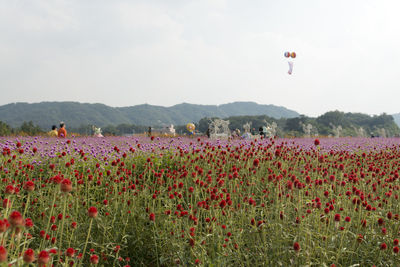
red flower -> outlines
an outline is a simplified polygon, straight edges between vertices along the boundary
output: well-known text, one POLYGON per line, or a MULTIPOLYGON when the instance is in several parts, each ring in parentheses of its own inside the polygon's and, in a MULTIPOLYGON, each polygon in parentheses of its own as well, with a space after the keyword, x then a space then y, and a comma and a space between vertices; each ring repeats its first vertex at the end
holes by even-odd
POLYGON ((92 206, 92 208, 91 206, 88 210, 88 216, 91 218, 93 218, 97 217, 98 213, 97 208, 92 206))
POLYGON ((393 252, 397 254, 398 252, 399 254, 399 248, 400 247, 396 246, 393 248, 393 252))
POLYGON ((90 258, 90 262, 93 264, 98 264, 99 260, 99 257, 98 256, 94 254, 94 256, 93 254, 90 258))
POLYGON ((340 214, 335 214, 334 219, 335 221, 339 222, 340 220, 340 214))
POLYGON ((33 222, 31 218, 26 218, 25 221, 25 227, 29 228, 33 227, 34 223, 33 225, 33 222))
POLYGON ((11 185, 7 185, 5 189, 5 193, 8 194, 14 194, 14 190, 15 190, 13 186, 11 185))
POLYGON ((319 139, 315 139, 314 141, 314 145, 317 146, 321 143, 320 142, 319 139))
POLYGON ((399 240, 398 239, 394 239, 393 244, 397 246, 399 244, 399 240))
POLYGON ((300 251, 300 246, 298 242, 295 242, 293 246, 293 248, 296 252, 300 251))
POLYGON ((0 233, 2 233, 6 231, 10 225, 7 219, 3 219, 5 220, 0 220, 0 233))
POLYGON ((48 252, 44 250, 40 252, 38 256, 38 262, 39 266, 41 266, 45 265, 49 262, 50 258, 49 252, 48 252))
POLYGON ((363 219, 361 221, 361 225, 364 227, 366 227, 367 222, 365 221, 367 220, 363 219))
POLYGON ((34 191, 35 187, 35 185, 33 181, 27 181, 24 186, 24 189, 29 192, 30 192, 34 191))
POLYGON ((387 249, 387 247, 386 243, 382 243, 380 246, 380 249, 383 250, 387 249))
POLYGON ((22 226, 24 222, 23 218, 20 212, 18 211, 12 211, 8 219, 8 220, 12 227, 22 226))
POLYGON ((67 257, 73 257, 75 252, 76 251, 72 248, 68 248, 65 253, 67 257))
POLYGON ((62 180, 60 184, 60 189, 63 193, 67 193, 71 191, 72 191, 72 184, 70 180, 66 178, 62 180))
POLYGON ((348 215, 345 219, 346 222, 350 222, 351 220, 351 219, 348 215))
POLYGON ((257 159, 254 159, 253 164, 254 167, 258 167, 259 165, 259 159, 255 158, 257 159))
POLYGON ((29 248, 24 252, 23 259, 23 261, 26 263, 32 263, 35 259, 35 254, 33 249, 29 248))
POLYGON ((2 246, 0 246, 0 262, 6 262, 7 260, 7 250, 2 246))
POLYGON ((221 200, 221 202, 219 204, 220 207, 223 208, 226 206, 226 201, 225 200, 221 200))
POLYGON ((154 221, 155 221, 155 214, 154 213, 150 213, 149 218, 149 220, 154 221))

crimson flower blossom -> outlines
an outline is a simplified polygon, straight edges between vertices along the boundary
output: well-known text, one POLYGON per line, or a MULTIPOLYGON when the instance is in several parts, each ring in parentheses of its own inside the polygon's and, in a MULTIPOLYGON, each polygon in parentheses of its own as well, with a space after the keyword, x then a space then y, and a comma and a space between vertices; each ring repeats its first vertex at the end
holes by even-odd
POLYGON ((92 206, 92 208, 91 206, 88 210, 88 216, 91 218, 93 218, 97 217, 98 213, 97 208, 92 206))

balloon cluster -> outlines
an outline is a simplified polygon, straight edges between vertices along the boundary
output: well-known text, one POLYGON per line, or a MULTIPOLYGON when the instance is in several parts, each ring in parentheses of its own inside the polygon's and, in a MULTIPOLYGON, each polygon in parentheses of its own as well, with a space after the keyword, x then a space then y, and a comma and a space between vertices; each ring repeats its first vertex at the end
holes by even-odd
MULTIPOLYGON (((296 53, 294 52, 285 52, 284 55, 287 58, 292 58, 292 59, 296 58, 296 53)), ((289 66, 288 74, 291 75, 293 71, 293 62, 289 60, 288 62, 289 66)))
POLYGON ((294 52, 285 52, 284 55, 286 58, 292 57, 290 58, 296 58, 296 53, 294 52))

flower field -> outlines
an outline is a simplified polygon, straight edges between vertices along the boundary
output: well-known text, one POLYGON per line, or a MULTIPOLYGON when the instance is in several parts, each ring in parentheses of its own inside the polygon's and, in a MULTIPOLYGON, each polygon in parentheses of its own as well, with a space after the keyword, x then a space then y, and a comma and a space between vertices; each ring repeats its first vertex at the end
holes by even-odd
POLYGON ((1 181, 0 234, 0 263, 6 265, 25 266, 87 266, 91 265, 106 266, 251 266, 399 266, 400 213, 399 200, 400 139, 388 138, 259 139, 247 140, 212 140, 200 138, 170 138, 124 137, 56 139, 39 137, 2 137, 0 141, 0 177, 1 181))

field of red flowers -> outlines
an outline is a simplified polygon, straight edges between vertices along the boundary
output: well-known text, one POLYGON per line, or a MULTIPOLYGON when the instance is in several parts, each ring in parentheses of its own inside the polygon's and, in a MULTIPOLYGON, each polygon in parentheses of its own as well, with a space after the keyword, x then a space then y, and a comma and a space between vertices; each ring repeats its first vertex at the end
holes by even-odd
POLYGON ((241 140, 211 140, 200 138, 169 138, 125 137, 55 139, 38 137, 22 138, 0 138, 0 177, 1 181, 0 234, 0 262, 4 264, 42 266, 90 266, 169 266, 174 265, 253 266, 399 266, 400 213, 399 200, 400 139, 380 138, 267 139, 241 140))

